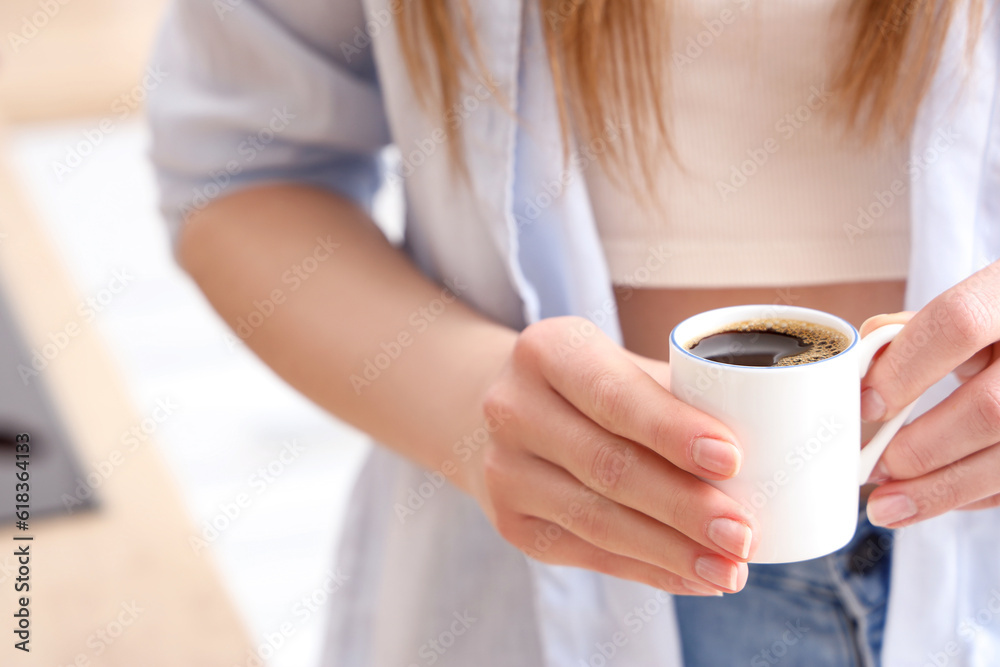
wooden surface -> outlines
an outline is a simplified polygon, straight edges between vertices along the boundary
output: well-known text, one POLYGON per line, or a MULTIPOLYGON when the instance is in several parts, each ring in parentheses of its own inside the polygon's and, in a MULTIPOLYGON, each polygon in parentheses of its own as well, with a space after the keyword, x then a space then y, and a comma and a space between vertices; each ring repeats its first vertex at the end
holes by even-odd
MULTIPOLYGON (((206 553, 196 555, 187 541, 195 529, 183 510, 179 494, 151 440, 128 455, 99 489, 100 509, 71 517, 31 520, 31 652, 28 656, 12 648, 11 622, 15 598, 12 575, 0 569, 0 616, 5 619, 0 652, 0 665, 147 667, 229 667, 248 664, 250 648, 243 628, 206 553), (127 626, 116 625, 123 620, 133 621, 127 626), (100 638, 102 630, 111 643, 100 638)), ((32 347, 77 317, 76 304, 80 302, 22 193, 2 161, 3 136, 0 131, 0 275, 32 347)), ((135 415, 94 328, 81 322, 83 332, 52 361, 43 374, 79 447, 79 457, 86 471, 121 447, 121 434, 149 415, 135 415)), ((0 527, 0 568, 13 564, 5 555, 13 552, 12 525, 0 527)))
MULTIPOLYGON (((0 615, 3 619, 0 666, 35 665, 42 667, 230 667, 255 664, 245 630, 206 551, 196 554, 188 543, 196 529, 185 512, 180 494, 156 449, 154 438, 128 453, 96 491, 100 508, 68 517, 31 519, 31 653, 14 650, 12 614, 15 608, 13 525, 0 525, 0 615)), ((37 347, 73 320, 83 329, 42 374, 75 442, 85 474, 123 448, 121 435, 150 415, 136 415, 93 326, 82 322, 75 308, 80 301, 29 203, 4 161, 3 121, 18 123, 116 114, 116 104, 141 107, 141 85, 149 48, 166 0, 1 0, 0 5, 0 277, 30 345, 37 347)))

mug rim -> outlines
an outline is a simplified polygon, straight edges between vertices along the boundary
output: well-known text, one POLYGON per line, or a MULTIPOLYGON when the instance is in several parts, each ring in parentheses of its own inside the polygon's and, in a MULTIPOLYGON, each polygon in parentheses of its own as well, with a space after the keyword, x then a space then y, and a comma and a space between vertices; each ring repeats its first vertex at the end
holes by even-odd
MULTIPOLYGON (((780 304, 745 304, 711 309, 691 316, 678 323, 671 331, 669 337, 670 348, 678 351, 698 362, 724 367, 732 371, 758 372, 781 371, 792 371, 804 369, 839 359, 856 347, 861 338, 857 329, 842 317, 821 310, 798 306, 780 304), (846 330, 851 332, 851 341, 845 349, 831 357, 810 363, 793 366, 746 366, 715 361, 698 356, 679 343, 677 339, 677 331, 691 321, 708 315, 726 311, 745 310, 748 309, 765 309, 770 312, 779 311, 781 314, 774 317, 789 317, 792 312, 818 315, 822 318, 829 318, 841 323, 846 330)), ((802 321, 817 325, 826 326, 825 322, 802 318, 802 321)))

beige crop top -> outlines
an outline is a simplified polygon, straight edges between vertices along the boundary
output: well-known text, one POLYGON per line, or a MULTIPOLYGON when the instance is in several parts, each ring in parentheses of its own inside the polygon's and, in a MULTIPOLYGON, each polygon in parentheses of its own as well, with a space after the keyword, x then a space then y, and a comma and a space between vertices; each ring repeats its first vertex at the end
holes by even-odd
POLYGON ((875 147, 867 147, 844 131, 831 111, 829 87, 846 42, 845 2, 829 0, 678 0, 673 3, 670 127, 679 160, 666 160, 656 176, 661 207, 639 205, 633 195, 609 179, 598 161, 586 167, 585 179, 614 284, 653 287, 783 286, 898 279, 906 277, 909 251, 908 143, 887 138, 875 147))

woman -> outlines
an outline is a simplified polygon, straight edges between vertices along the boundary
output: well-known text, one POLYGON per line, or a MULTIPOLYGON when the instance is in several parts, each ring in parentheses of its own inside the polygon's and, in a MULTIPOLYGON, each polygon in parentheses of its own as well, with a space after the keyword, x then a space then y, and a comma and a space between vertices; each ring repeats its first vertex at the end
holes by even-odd
POLYGON ((995 3, 857 1, 852 4, 735 1, 662 4, 590 0, 475 2, 354 0, 180 2, 171 10, 155 56, 171 75, 152 96, 153 152, 179 259, 226 321, 234 323, 269 298, 280 304, 257 328, 239 334, 260 357, 306 396, 378 440, 356 486, 338 563, 350 579, 333 607, 326 665, 721 665, 986 664, 1000 652, 1000 574, 1000 414, 993 351, 1000 332, 1000 130, 991 115, 997 95, 998 25, 995 3), (666 388, 666 334, 689 314, 728 304, 783 302, 829 310, 857 324, 880 313, 917 312, 863 381, 865 418, 884 421, 934 383, 922 415, 900 432, 885 454, 853 544, 824 559, 785 566, 746 566, 761 539, 751 514, 698 478, 722 479, 737 473, 744 454, 728 427, 674 399, 666 388), (369 218, 371 198, 384 177, 380 151, 392 142, 400 148, 408 218, 402 248, 393 247, 369 218), (311 256, 316 270, 291 285, 281 277, 311 256))

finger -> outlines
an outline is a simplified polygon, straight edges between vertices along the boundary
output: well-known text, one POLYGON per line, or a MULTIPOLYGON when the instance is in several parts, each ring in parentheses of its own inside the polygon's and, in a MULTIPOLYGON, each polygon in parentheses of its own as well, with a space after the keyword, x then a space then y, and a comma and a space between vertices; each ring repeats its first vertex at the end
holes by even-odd
MULTIPOLYGON (((915 313, 908 311, 888 314, 880 314, 869 318, 863 322, 859 330, 859 334, 863 337, 877 329, 890 324, 905 324, 912 318, 915 313)), ((884 346, 876 351, 869 363, 869 368, 879 359, 887 347, 884 346)), ((870 398, 871 392, 866 390, 862 395, 862 406, 867 408, 866 404, 870 398)))
POLYGON ((674 573, 638 560, 618 555, 599 548, 574 535, 555 523, 534 517, 521 516, 515 535, 511 542, 526 554, 539 561, 551 564, 585 568, 605 574, 645 584, 674 594, 685 595, 717 596, 723 594, 717 589, 685 579, 674 573))
POLYGON ((938 405, 901 429, 892 440, 879 462, 875 476, 897 480, 920 477, 968 456, 1000 440, 1000 365, 994 365, 958 388, 938 405))
POLYGON ((995 358, 996 344, 975 353, 972 357, 955 368, 954 373, 960 382, 966 382, 987 368, 995 358))
POLYGON ((915 313, 911 311, 903 311, 895 313, 876 315, 865 320, 858 331, 863 338, 876 329, 889 324, 905 324, 913 317, 915 313))
MULTIPOLYGON (((738 563, 698 544, 671 527, 662 524, 649 517, 601 496, 583 485, 564 470, 542 459, 535 459, 533 464, 519 466, 515 476, 523 487, 538 490, 534 494, 514 493, 503 499, 505 506, 520 514, 537 517, 555 523, 596 547, 667 570, 684 578, 728 592, 736 592, 745 583, 747 568, 746 563, 738 563)), ((509 483, 504 489, 517 488, 509 483)))
POLYGON ((994 263, 942 294, 914 315, 871 368, 863 384, 871 390, 862 408, 862 417, 867 420, 884 420, 892 417, 931 386, 980 350, 1000 339, 1000 263, 994 263))
POLYGON ((742 459, 742 453, 731 430, 714 418, 679 401, 622 353, 621 348, 597 329, 588 337, 576 338, 566 330, 564 323, 554 322, 543 327, 535 326, 531 336, 520 335, 513 355, 527 355, 527 367, 537 366, 547 382, 581 412, 610 432, 644 445, 684 470, 715 479, 730 477, 738 472, 742 459))
POLYGON ((643 356, 623 348, 622 351, 632 362, 656 381, 660 386, 669 391, 670 386, 669 377, 670 368, 668 362, 643 356))
POLYGON ((1000 493, 997 494, 958 508, 961 510, 979 510, 992 509, 1000 506, 1000 493))
POLYGON ((586 486, 602 495, 676 529, 704 546, 726 552, 727 556, 745 560, 752 554, 754 521, 751 514, 739 503, 705 482, 671 464, 649 449, 607 431, 588 419, 553 391, 533 401, 523 414, 524 436, 530 451, 566 470, 586 486))
POLYGON ((868 500, 867 511, 870 521, 875 525, 898 528, 931 518, 960 507, 966 507, 997 494, 1000 490, 1000 446, 994 445, 962 460, 924 476, 911 480, 889 482, 872 492, 868 500))

